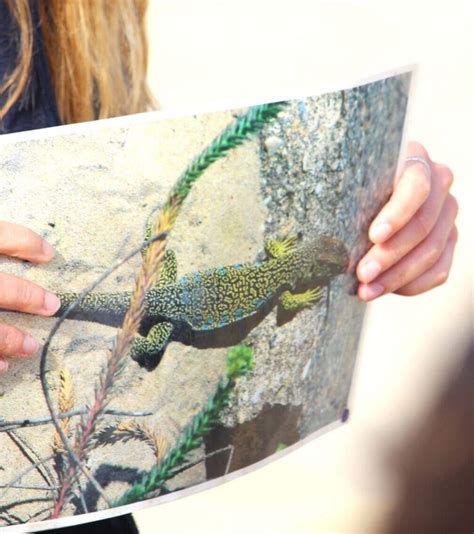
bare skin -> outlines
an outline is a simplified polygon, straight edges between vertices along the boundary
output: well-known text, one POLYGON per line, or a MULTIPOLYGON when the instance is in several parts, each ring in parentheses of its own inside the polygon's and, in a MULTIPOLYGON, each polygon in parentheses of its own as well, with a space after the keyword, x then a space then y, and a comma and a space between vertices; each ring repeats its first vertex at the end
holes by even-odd
MULTIPOLYGON (((0 273, 0 308, 46 316, 51 316, 56 312, 60 305, 59 299, 36 284, 8 274, 0 273)), ((47 263, 54 255, 54 249, 36 233, 22 226, 6 222, 0 221, 0 254, 23 259, 36 263, 47 263)), ((9 363, 4 357, 21 358, 33 355, 39 348, 38 341, 26 333, 13 326, 0 323, 0 373, 7 372, 9 363)))
MULTIPOLYGON (((407 156, 422 156, 429 164, 431 172, 427 172, 424 165, 413 161, 407 162, 404 170, 395 182, 392 196, 373 221, 369 229, 369 237, 373 245, 357 266, 356 272, 359 280, 358 295, 361 300, 369 301, 388 293, 410 296, 420 294, 446 282, 450 270, 457 237, 455 222, 458 208, 456 200, 449 192, 453 179, 452 173, 448 167, 432 162, 425 148, 421 144, 412 142, 408 146, 407 156)), ((0 308, 13 310, 51 317, 58 309, 61 303, 57 297, 35 284, 0 272, 0 308)), ((54 249, 37 234, 22 226, 0 221, 0 254, 20 258, 37 263, 47 263, 54 255, 54 249)), ((23 358, 33 355, 39 348, 39 343, 28 334, 12 326, 0 323, 0 374, 8 370, 7 358, 23 358)))
POLYGON ((412 142, 408 144, 407 156, 421 156, 427 161, 431 169, 429 174, 422 163, 411 161, 406 162, 405 169, 395 182, 393 194, 387 203, 373 221, 369 229, 369 237, 373 245, 357 266, 357 275, 360 282, 357 294, 361 300, 369 301, 388 293, 394 293, 407 296, 418 295, 446 282, 451 266, 457 235, 455 220, 458 209, 457 201, 449 192, 453 179, 453 174, 447 166, 435 163, 431 160, 425 148, 419 143, 412 142))

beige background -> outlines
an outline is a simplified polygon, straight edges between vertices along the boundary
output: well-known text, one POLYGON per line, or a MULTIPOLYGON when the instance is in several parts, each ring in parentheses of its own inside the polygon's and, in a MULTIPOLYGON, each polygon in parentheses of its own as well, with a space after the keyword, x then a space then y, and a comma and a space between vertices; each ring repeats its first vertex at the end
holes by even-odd
POLYGON ((450 280, 446 285, 417 298, 384 297, 369 307, 352 395, 352 417, 348 425, 328 433, 283 458, 228 484, 135 514, 142 534, 177 533, 209 534, 254 533, 377 532, 391 507, 397 487, 387 457, 408 429, 418 425, 439 388, 456 367, 455 348, 459 341, 454 335, 468 320, 468 308, 472 301, 469 275, 472 270, 471 214, 472 204, 472 9, 470 0, 443 2, 377 2, 246 0, 150 0, 149 25, 151 49, 150 83, 164 109, 211 108, 225 103, 298 93, 300 88, 360 79, 401 64, 416 62, 420 64, 408 127, 407 137, 424 142, 434 160, 449 164, 455 175, 454 191, 460 203, 459 225, 460 237, 450 280))

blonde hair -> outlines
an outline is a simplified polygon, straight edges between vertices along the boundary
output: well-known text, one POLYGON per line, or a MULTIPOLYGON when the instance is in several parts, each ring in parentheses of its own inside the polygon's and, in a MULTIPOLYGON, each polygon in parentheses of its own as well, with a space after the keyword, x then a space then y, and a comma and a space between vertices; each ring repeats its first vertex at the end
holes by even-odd
MULTIPOLYGON (((64 123, 78 122, 139 112, 152 108, 155 104, 146 82, 147 60, 147 44, 145 32, 145 17, 148 0, 36 0, 44 45, 50 69, 59 115, 64 123)), ((32 67, 33 43, 33 24, 29 0, 7 0, 7 4, 18 27, 18 63, 0 86, 0 95, 6 95, 6 102, 0 110, 1 120, 26 90, 32 67)))

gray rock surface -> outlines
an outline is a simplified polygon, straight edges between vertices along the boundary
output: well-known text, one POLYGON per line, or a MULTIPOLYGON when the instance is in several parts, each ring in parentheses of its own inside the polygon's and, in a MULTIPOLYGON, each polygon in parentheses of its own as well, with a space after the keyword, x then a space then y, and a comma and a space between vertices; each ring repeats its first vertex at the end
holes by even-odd
MULTIPOLYGON (((352 268, 368 246, 366 237, 368 226, 387 198, 396 168, 406 108, 409 74, 349 90, 293 102, 264 130, 260 141, 261 177, 261 192, 266 211, 264 239, 300 235, 302 241, 315 235, 330 235, 342 240, 350 251, 352 268)), ((326 302, 300 312, 289 322, 277 328, 277 309, 273 310, 248 336, 255 352, 257 365, 251 377, 240 382, 235 392, 234 405, 223 417, 224 425, 231 426, 256 418, 265 405, 280 404, 302 407, 298 428, 301 438, 344 415, 365 307, 355 296, 355 280, 351 273, 334 279, 326 290, 326 302)), ((275 433, 279 423, 275 420, 275 433)))

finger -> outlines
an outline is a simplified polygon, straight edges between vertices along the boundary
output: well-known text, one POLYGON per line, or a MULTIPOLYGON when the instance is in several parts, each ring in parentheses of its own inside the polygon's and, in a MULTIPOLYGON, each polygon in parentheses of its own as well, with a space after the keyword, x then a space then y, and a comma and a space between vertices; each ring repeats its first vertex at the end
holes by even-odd
MULTIPOLYGON (((12 326, 0 324, 0 356, 10 356, 23 357, 32 355, 38 350, 39 346, 38 342, 31 336, 12 326)), ((2 357, 0 360, 5 361, 2 357)))
POLYGON ((430 233, 438 219, 449 192, 453 179, 451 171, 446 166, 436 165, 434 169, 431 192, 427 200, 404 227, 384 243, 374 245, 360 262, 357 268, 357 274, 360 281, 364 283, 369 283, 382 273, 397 263, 427 237, 430 233))
MULTIPOLYGON (((406 164, 406 159, 415 156, 419 156, 426 160, 430 166, 435 165, 424 145, 416 141, 409 140, 407 144, 405 155, 405 166, 406 164)), ((396 177, 394 182, 395 184, 402 178, 403 172, 396 177)))
POLYGON ((49 261, 54 255, 54 250, 52 246, 40 236, 31 230, 23 226, 17 224, 0 221, 0 254, 2 254, 27 260, 39 263, 43 263, 49 261))
POLYGON ((60 308, 60 302, 57 296, 48 292, 39 286, 29 281, 21 279, 12 275, 0 273, 0 308, 47 316, 53 315, 60 308))
MULTIPOLYGON (((391 197, 372 223, 369 229, 369 237, 373 243, 380 243, 384 242, 407 224, 427 199, 430 193, 431 187, 431 175, 422 163, 415 161, 407 161, 405 168, 398 182, 395 187, 391 197)), ((411 155, 424 157, 428 155, 424 149, 419 153, 411 155)))
POLYGON ((438 220, 430 235, 413 250, 394 266, 377 278, 372 283, 359 285, 358 292, 359 297, 363 300, 368 301, 384 294, 393 292, 413 281, 430 268, 437 262, 445 248, 448 238, 454 225, 454 221, 457 214, 457 203, 453 196, 449 196, 445 204, 438 220))
POLYGON ((452 263, 455 247, 457 240, 457 230, 454 228, 448 240, 446 247, 441 256, 434 266, 417 278, 408 284, 400 288, 396 292, 397 294, 405 296, 412 296, 420 294, 440 285, 441 285, 447 281, 452 263))

